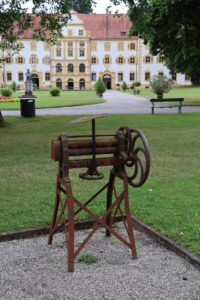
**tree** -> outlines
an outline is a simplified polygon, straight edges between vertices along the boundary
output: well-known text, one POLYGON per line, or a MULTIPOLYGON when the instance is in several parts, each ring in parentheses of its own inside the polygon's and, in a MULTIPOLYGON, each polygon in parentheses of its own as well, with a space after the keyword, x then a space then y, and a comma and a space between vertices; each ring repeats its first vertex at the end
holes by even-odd
POLYGON ((178 72, 185 73, 190 76, 193 83, 196 84, 200 84, 200 33, 200 23, 199 19, 200 11, 200 5, 199 1, 193 0, 136 0, 112 0, 115 4, 121 2, 128 4, 128 14, 131 21, 132 22, 131 35, 137 35, 144 40, 145 44, 149 43, 150 51, 153 55, 162 55, 166 64, 171 71, 172 72, 178 72))
POLYGON ((72 3, 73 10, 74 10, 79 13, 92 13, 93 11, 93 7, 92 9, 93 4, 95 7, 96 3, 94 0, 73 0, 73 5, 72 3))
MULTIPOLYGON (((27 14, 27 8, 24 7, 24 5, 29 3, 29 0, 5 0, 0 2, 0 47, 1 51, 0 62, 2 68, 6 67, 5 66, 5 51, 7 55, 12 55, 13 51, 19 51, 17 43, 18 38, 19 34, 23 34, 24 31, 29 28, 34 26, 35 21, 37 17, 40 17, 40 21, 38 27, 34 27, 34 38, 45 41, 54 44, 58 37, 62 37, 62 28, 67 22, 70 17, 70 11, 72 7, 72 0, 46 0, 48 1, 40 0, 33 0, 32 14, 27 14)), ((4 121, 0 111, 0 125, 1 127, 4 121)))

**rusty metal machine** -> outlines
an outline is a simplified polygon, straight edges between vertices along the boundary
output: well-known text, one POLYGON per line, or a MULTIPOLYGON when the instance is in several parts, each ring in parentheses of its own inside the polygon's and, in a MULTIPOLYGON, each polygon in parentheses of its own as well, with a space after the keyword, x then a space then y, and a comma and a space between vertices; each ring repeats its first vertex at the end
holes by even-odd
POLYGON ((75 258, 80 252, 99 227, 105 227, 107 236, 113 235, 128 247, 131 251, 133 260, 137 257, 130 211, 128 189, 129 185, 136 188, 142 186, 148 178, 150 167, 150 154, 147 140, 143 134, 139 129, 131 129, 125 126, 120 127, 116 133, 110 134, 96 134, 95 129, 95 119, 104 117, 98 116, 84 117, 74 121, 73 123, 78 123, 92 121, 92 135, 77 135, 69 136, 65 134, 61 134, 58 139, 51 142, 51 156, 53 160, 58 162, 59 165, 56 186, 56 196, 48 241, 48 245, 52 243, 53 235, 56 231, 62 217, 65 233, 67 246, 68 260, 68 272, 74 272, 74 262, 75 258), (73 195, 69 171, 75 168, 87 168, 87 170, 79 174, 80 178, 86 180, 100 180, 105 176, 97 170, 101 166, 111 166, 110 176, 108 182, 98 191, 87 200, 84 204, 73 195), (74 225, 75 227, 74 217, 82 210, 86 212, 96 221, 94 226, 88 235, 79 247, 75 251, 74 244, 74 225), (101 193, 107 188, 107 203, 104 215, 100 217, 94 214, 87 206, 101 193), (116 219, 117 215, 121 216, 128 234, 129 242, 125 239, 114 229, 113 225, 116 219), (117 194, 115 183, 115 178, 120 178, 123 183, 123 188, 120 194, 117 194), (123 214, 121 206, 123 201, 125 214, 123 214), (65 211, 69 212, 66 220, 65 211), (57 212, 60 205, 60 213, 57 212), (75 212, 75 206, 79 207, 75 212), (64 194, 64 199, 61 198, 64 194))

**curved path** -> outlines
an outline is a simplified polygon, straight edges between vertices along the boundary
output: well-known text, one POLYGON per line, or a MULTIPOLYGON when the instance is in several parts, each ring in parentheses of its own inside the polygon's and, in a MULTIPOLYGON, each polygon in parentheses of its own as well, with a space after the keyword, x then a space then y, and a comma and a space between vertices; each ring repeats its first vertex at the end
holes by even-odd
MULTIPOLYGON (((37 109, 35 114, 39 116, 46 115, 76 115, 101 114, 105 113, 114 114, 151 114, 151 105, 148 99, 140 97, 121 92, 117 91, 107 91, 104 95, 105 102, 103 103, 90 105, 69 107, 53 108, 37 109)), ((155 111, 156 114, 164 113, 163 114, 169 113, 173 113, 177 114, 177 107, 173 108, 157 109, 155 111)), ((182 112, 200 112, 200 106, 193 106, 189 107, 187 106, 182 108, 182 112)), ((20 116, 20 110, 8 110, 6 111, 2 111, 4 116, 20 116)))

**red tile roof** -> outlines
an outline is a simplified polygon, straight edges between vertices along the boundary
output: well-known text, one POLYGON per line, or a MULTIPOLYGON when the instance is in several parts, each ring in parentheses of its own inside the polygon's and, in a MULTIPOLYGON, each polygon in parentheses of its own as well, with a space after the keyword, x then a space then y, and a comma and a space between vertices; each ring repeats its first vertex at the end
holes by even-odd
POLYGON ((77 14, 77 15, 84 23, 84 28, 90 32, 91 34, 91 38, 98 39, 104 39, 106 38, 111 39, 115 39, 128 38, 129 36, 129 31, 131 27, 131 23, 129 20, 127 15, 122 15, 118 17, 118 16, 110 14, 109 15, 103 14, 77 14), (125 32, 125 36, 121 36, 121 32, 125 32))
MULTIPOLYGON (((129 36, 129 31, 131 27, 131 23, 129 20, 127 15, 122 15, 118 17, 118 16, 110 14, 109 15, 103 14, 77 14, 78 18, 82 20, 83 22, 84 28, 91 33, 91 38, 94 39, 121 39, 128 38, 129 36), (125 36, 121 36, 121 32, 125 32, 125 36)), ((40 17, 34 17, 34 26, 26 31, 18 37, 21 39, 32 39, 34 31, 34 30, 39 28, 40 26, 40 17)), ((17 27, 16 30, 14 31, 17 31, 17 27)))

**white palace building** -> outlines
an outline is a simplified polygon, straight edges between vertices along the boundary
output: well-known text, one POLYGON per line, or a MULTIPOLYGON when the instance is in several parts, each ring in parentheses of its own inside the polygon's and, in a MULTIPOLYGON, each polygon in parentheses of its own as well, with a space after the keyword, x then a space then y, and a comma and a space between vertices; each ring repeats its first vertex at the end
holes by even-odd
MULTIPOLYGON (((177 85, 189 85, 190 81, 187 75, 183 74, 170 74, 161 57, 152 56, 149 52, 148 46, 144 45, 142 40, 136 37, 130 37, 129 32, 131 25, 127 15, 117 16, 109 14, 79 14, 72 11, 72 17, 69 23, 63 29, 63 38, 57 41, 56 45, 50 46, 45 42, 33 40, 33 29, 29 29, 23 33, 19 33, 19 42, 21 49, 19 53, 11 57, 6 57, 5 71, 0 67, 0 87, 4 83, 9 86, 14 80, 20 89, 24 89, 25 76, 27 69, 31 70, 33 83, 40 89, 46 89, 52 86, 57 86, 63 89, 93 89, 96 81, 101 75, 108 89, 115 89, 117 84, 121 85, 124 80, 129 86, 135 81, 139 81, 145 86, 149 85, 149 80, 153 75, 164 74, 172 78, 177 85)), ((38 29, 39 20, 37 18, 34 27, 38 29)))

